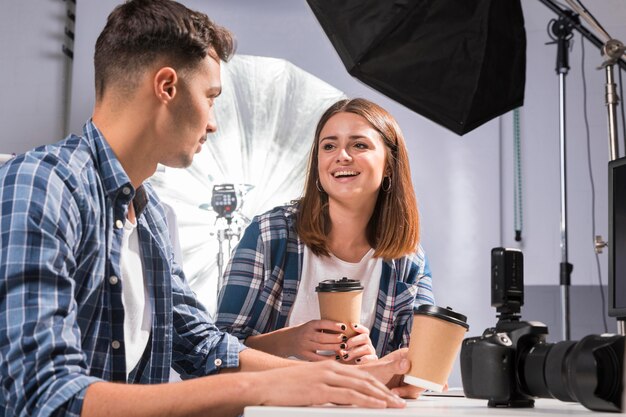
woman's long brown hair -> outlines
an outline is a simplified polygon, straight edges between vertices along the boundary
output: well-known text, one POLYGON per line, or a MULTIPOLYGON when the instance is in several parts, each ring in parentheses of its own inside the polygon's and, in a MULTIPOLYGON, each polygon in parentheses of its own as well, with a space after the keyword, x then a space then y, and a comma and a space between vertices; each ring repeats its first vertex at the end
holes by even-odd
MULTIPOLYGON (((374 211, 367 226, 366 234, 369 243, 375 250, 374 256, 386 259, 396 259, 415 251, 419 242, 419 220, 417 204, 412 182, 407 151, 402 133, 396 121, 386 110, 374 103, 362 98, 340 100, 332 105, 322 116, 318 123, 308 165, 307 177, 303 196, 299 201, 299 211, 297 221, 297 231, 302 241, 317 255, 329 255, 327 239, 331 226, 328 208, 328 195, 318 189, 319 174, 318 167, 319 138, 321 131, 329 119, 336 114, 343 112, 353 113, 366 119, 369 123, 381 136, 386 147, 386 159, 385 176, 390 177, 391 185, 388 191, 380 189, 374 211)), ((386 190, 388 180, 384 180, 383 185, 386 190)))

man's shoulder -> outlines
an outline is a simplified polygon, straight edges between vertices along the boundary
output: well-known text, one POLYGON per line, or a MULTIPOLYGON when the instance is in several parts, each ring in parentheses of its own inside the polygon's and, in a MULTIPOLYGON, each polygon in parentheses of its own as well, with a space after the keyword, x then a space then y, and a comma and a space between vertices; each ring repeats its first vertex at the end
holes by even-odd
POLYGON ((58 177, 62 180, 66 180, 73 176, 85 173, 86 168, 93 164, 92 155, 88 146, 78 136, 72 135, 54 144, 46 145, 35 148, 17 156, 10 161, 3 167, 2 172, 7 176, 11 177, 8 173, 13 173, 12 177, 17 179, 25 177, 36 176, 58 177))

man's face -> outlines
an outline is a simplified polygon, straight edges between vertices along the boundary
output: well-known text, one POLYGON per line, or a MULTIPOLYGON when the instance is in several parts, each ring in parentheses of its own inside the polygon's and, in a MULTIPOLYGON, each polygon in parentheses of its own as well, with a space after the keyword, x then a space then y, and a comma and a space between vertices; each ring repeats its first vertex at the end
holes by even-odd
POLYGON ((217 130, 214 112, 214 101, 221 92, 220 60, 209 55, 198 64, 195 70, 189 70, 179 76, 179 81, 177 85, 177 94, 172 102, 171 111, 171 122, 167 134, 163 139, 163 155, 160 162, 167 166, 181 168, 190 166, 195 154, 201 151, 202 145, 206 140, 206 134, 217 130))

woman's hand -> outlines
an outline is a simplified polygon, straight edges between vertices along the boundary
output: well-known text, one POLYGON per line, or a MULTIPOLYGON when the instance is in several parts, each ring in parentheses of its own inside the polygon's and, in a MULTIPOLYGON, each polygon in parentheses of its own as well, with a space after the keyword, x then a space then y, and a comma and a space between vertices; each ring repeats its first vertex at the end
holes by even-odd
POLYGON ((289 351, 289 356, 294 356, 300 359, 311 361, 316 361, 332 359, 337 359, 338 353, 341 349, 342 344, 350 341, 344 333, 347 329, 346 324, 336 322, 329 320, 312 320, 308 322, 288 329, 289 336, 286 342, 290 345, 287 350, 289 351), (327 351, 328 355, 317 353, 321 351, 327 351))
POLYGON ((350 338, 344 343, 341 344, 338 353, 341 361, 352 364, 362 364, 373 361, 378 359, 375 349, 369 336, 370 332, 368 328, 358 323, 350 323, 352 330, 358 333, 357 335, 350 338))

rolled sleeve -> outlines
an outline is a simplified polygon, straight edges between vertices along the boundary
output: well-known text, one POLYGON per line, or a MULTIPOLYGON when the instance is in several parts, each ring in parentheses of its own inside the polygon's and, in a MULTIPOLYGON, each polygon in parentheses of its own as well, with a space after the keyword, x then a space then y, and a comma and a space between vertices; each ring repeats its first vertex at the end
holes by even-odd
POLYGON ((227 333, 218 332, 221 333, 221 337, 219 341, 214 344, 215 348, 209 351, 209 354, 206 363, 205 373, 208 375, 216 373, 225 368, 235 368, 239 367, 239 353, 247 347, 241 343, 237 338, 227 333))
POLYGON ((221 331, 211 322, 205 308, 197 299, 185 280, 181 270, 175 264, 175 271, 173 283, 174 321, 173 359, 172 366, 180 375, 182 379, 213 374, 224 368, 239 368, 239 352, 246 348, 236 337, 221 331))
POLYGON ((62 378, 54 382, 46 392, 53 393, 46 398, 42 407, 35 410, 34 416, 45 416, 62 415, 65 417, 80 417, 84 399, 88 386, 93 383, 102 381, 100 379, 83 375, 69 375, 65 378, 62 378))

